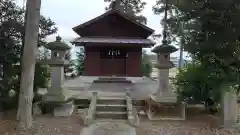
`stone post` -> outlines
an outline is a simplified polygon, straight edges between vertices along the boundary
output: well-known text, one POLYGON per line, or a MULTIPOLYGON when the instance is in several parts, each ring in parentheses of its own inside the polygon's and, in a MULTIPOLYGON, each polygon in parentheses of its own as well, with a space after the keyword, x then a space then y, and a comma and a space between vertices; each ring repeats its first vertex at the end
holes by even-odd
POLYGON ((52 70, 51 77, 51 86, 50 91, 60 90, 62 87, 62 85, 64 81, 64 67, 62 66, 57 66, 55 67, 51 67, 51 72, 52 70))
POLYGON ((225 92, 223 96, 223 126, 227 128, 230 128, 236 125, 237 119, 237 117, 238 113, 237 115, 238 110, 237 97, 236 93, 232 92, 225 92))
POLYGON ((168 92, 169 94, 168 90, 169 92, 169 86, 168 88, 169 84, 169 69, 159 69, 158 74, 158 85, 157 92, 156 92, 158 97, 166 95, 168 92))

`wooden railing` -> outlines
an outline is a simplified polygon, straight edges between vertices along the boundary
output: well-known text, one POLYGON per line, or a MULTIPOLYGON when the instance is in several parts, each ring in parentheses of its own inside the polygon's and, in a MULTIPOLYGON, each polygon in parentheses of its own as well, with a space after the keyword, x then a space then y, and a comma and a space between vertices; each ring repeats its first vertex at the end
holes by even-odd
POLYGON ((93 94, 89 107, 87 111, 87 115, 86 113, 84 120, 84 124, 88 126, 89 125, 91 125, 95 118, 96 112, 97 97, 97 92, 93 92, 93 94))

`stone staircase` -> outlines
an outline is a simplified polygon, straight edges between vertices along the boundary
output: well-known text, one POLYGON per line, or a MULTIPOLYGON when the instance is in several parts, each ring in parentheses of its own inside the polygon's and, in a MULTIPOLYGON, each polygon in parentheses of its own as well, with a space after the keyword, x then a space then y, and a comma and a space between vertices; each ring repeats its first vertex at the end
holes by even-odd
POLYGON ((97 100, 96 109, 96 119, 114 119, 127 120, 128 117, 127 112, 127 107, 125 98, 100 98, 97 100))
POLYGON ((141 109, 144 102, 140 101, 133 101, 128 92, 124 97, 104 97, 98 96, 97 92, 93 92, 93 96, 90 100, 86 99, 75 99, 74 102, 75 105, 82 117, 84 121, 84 125, 88 126, 94 123, 95 120, 119 120, 127 122, 131 125, 136 127, 139 123, 138 109, 137 108, 141 109))
POLYGON ((99 78, 93 81, 93 83, 120 83, 131 84, 132 82, 132 81, 122 77, 99 77, 99 78))

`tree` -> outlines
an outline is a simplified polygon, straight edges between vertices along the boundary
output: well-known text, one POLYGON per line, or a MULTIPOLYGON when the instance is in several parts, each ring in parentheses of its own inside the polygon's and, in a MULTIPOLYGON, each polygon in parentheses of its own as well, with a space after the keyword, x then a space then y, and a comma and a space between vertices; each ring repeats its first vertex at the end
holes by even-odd
POLYGON ((32 106, 33 94, 34 76, 36 60, 37 53, 36 55, 38 36, 38 30, 40 18, 40 11, 41 1, 35 0, 28 0, 27 3, 27 12, 25 39, 25 43, 23 52, 22 63, 21 79, 20 90, 19 98, 20 98, 19 110, 20 126, 24 126, 25 129, 28 129, 32 127, 32 106))
POLYGON ((0 94, 1 92, 1 100, 0 104, 1 109, 5 110, 6 109, 11 109, 17 102, 16 96, 12 97, 9 96, 9 91, 18 89, 17 84, 18 84, 19 76, 17 75, 19 71, 19 63, 20 59, 19 55, 21 51, 22 24, 23 24, 22 18, 24 18, 24 11, 18 7, 16 5, 13 1, 4 0, 0 2, 1 15, 0 13, 0 17, 1 19, 0 26, 0 44, 1 42, 0 51, 0 63, 2 70, 2 76, 0 94))
MULTIPOLYGON (((6 110, 8 109, 12 109, 17 107, 18 99, 19 95, 21 72, 20 68, 22 64, 20 60, 22 58, 24 43, 25 27, 24 18, 25 10, 22 9, 15 4, 14 1, 2 0, 0 3, 0 8, 1 12, 0 17, 0 58, 0 109, 6 110), (14 96, 10 96, 9 92, 14 91, 15 95, 14 96)), ((40 20, 38 42, 39 47, 46 43, 46 36, 56 33, 57 29, 54 22, 50 18, 46 19, 45 17, 41 16, 40 20)), ((47 87, 50 75, 48 70, 48 66, 43 66, 37 64, 35 69, 34 82, 34 93, 40 87, 47 87)), ((48 52, 44 50, 43 54, 47 56, 48 52)))
MULTIPOLYGON (((206 85, 210 86, 215 85, 219 86, 219 84, 224 85, 229 85, 239 89, 239 80, 240 76, 239 71, 240 66, 239 62, 239 38, 240 18, 239 20, 240 12, 239 5, 236 0, 228 1, 201 1, 183 0, 179 1, 173 0, 169 0, 169 11, 168 13, 170 16, 167 21, 169 34, 172 38, 172 42, 175 44, 179 41, 184 41, 184 50, 191 54, 192 59, 198 61, 201 68, 194 66, 196 67, 187 68, 182 78, 187 79, 185 74, 194 75, 203 74, 202 78, 207 78, 211 77, 211 81, 201 81, 202 85, 206 86, 206 85), (179 31, 179 27, 182 22, 185 25, 184 30, 184 35, 179 31), (192 73, 194 70, 194 74, 192 73)), ((156 4, 153 9, 158 14, 162 12, 164 8, 160 5, 166 0, 158 0, 156 4)), ((192 83, 183 83, 184 87, 189 87, 193 86, 197 88, 198 87, 193 81, 189 81, 192 83)), ((220 89, 215 89, 205 88, 210 92, 214 90, 217 94, 220 89)), ((179 75, 183 73, 180 71, 179 75)), ((198 92, 196 90, 194 92, 198 92)))
POLYGON ((76 69, 78 75, 83 75, 84 71, 84 50, 82 47, 79 52, 76 53, 76 57, 77 57, 75 65, 75 69, 76 69))
POLYGON ((64 71, 65 75, 68 73, 72 73, 74 70, 74 66, 73 68, 74 64, 73 61, 71 59, 71 51, 67 51, 65 55, 65 59, 70 61, 70 64, 69 65, 65 65, 64 67, 64 71))
POLYGON ((109 3, 109 6, 106 7, 106 11, 107 10, 114 8, 118 9, 124 13, 125 13, 136 20, 137 21, 143 24, 147 24, 147 20, 145 16, 140 15, 144 8, 146 4, 146 2, 144 2, 141 0, 105 0, 103 1, 109 3))
POLYGON ((152 64, 148 56, 148 55, 145 50, 144 50, 142 54, 142 64, 141 62, 142 70, 142 75, 148 77, 150 77, 152 72, 152 64))

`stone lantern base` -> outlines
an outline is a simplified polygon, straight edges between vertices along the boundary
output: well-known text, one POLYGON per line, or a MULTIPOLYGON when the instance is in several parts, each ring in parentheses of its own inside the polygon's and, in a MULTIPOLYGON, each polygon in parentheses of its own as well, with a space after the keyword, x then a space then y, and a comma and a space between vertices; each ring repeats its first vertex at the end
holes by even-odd
POLYGON ((177 102, 177 98, 173 96, 165 97, 157 97, 153 95, 151 95, 149 100, 148 103, 148 118, 151 120, 185 120, 186 118, 186 113, 185 111, 186 107, 184 102, 177 102))
POLYGON ((58 90, 60 91, 54 91, 48 90, 48 93, 47 91, 46 95, 43 96, 43 100, 46 101, 63 101, 67 100, 66 96, 64 94, 62 89, 58 90))
POLYGON ((158 96, 155 94, 151 94, 150 97, 150 99, 158 103, 166 103, 164 102, 169 103, 176 103, 177 101, 177 97, 174 95, 170 95, 158 96))
POLYGON ((63 89, 58 90, 60 91, 55 91, 49 90, 47 94, 43 96, 43 102, 46 102, 44 103, 52 105, 51 107, 53 111, 54 112, 52 112, 54 116, 61 117, 66 117, 71 116, 74 110, 74 104, 71 98, 72 97, 68 97, 64 95, 63 89))

